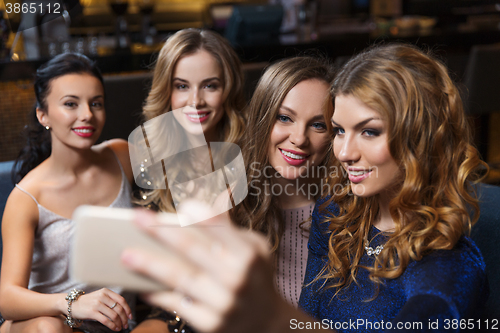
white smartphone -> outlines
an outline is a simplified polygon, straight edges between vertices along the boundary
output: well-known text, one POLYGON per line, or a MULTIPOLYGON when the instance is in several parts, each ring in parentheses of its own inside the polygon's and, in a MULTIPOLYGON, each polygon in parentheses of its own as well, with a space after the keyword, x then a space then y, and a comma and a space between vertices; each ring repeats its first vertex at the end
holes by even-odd
MULTIPOLYGON (((162 256, 170 256, 169 251, 156 240, 141 231, 133 224, 134 210, 130 209, 92 206, 85 205, 77 208, 72 217, 76 224, 71 253, 70 273, 73 279, 90 285, 102 287, 107 286, 119 286, 131 291, 144 292, 163 290, 165 286, 151 279, 126 269, 121 263, 120 258, 122 251, 126 248, 138 248, 150 251, 162 256)), ((158 214, 160 223, 150 227, 167 227, 174 228, 180 225, 176 214, 166 213, 158 214)))

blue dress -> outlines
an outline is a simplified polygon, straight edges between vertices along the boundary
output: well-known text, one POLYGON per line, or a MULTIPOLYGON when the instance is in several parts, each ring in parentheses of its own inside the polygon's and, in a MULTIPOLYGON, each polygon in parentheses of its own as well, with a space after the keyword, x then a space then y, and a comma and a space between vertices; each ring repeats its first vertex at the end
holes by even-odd
MULTIPOLYGON (((417 261, 412 261, 402 275, 395 279, 387 279, 380 287, 378 295, 374 300, 370 301, 374 294, 374 285, 368 278, 368 270, 359 268, 357 275, 358 284, 353 282, 341 295, 333 298, 336 289, 324 287, 324 279, 311 283, 324 266, 327 260, 329 236, 328 223, 322 223, 326 216, 332 215, 324 211, 320 214, 317 208, 329 198, 318 200, 312 215, 312 223, 308 247, 309 253, 304 285, 299 302, 299 307, 316 319, 326 328, 334 329, 340 332, 384 332, 393 331, 434 332, 457 332, 466 325, 474 331, 478 331, 482 323, 478 320, 482 306, 485 302, 489 293, 485 270, 485 264, 479 250, 470 238, 462 237, 453 250, 437 250, 417 261)), ((385 243, 386 239, 377 228, 372 227, 369 234, 370 246, 374 248, 385 243)), ((373 266, 374 258, 365 253, 361 259, 360 265, 373 266)), ((338 208, 333 202, 325 209, 329 212, 337 214, 338 208)))

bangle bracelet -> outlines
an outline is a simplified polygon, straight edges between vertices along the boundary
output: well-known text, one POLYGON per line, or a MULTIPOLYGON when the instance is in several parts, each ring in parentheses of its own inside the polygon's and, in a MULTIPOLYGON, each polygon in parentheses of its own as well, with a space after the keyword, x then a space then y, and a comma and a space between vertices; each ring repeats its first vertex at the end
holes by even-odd
POLYGON ((86 293, 82 290, 81 290, 74 289, 69 292, 65 298, 67 300, 68 306, 68 314, 66 317, 65 324, 69 326, 70 328, 74 328, 78 327, 81 323, 81 320, 75 319, 72 316, 71 309, 72 303, 76 301, 80 296, 85 294, 86 293))

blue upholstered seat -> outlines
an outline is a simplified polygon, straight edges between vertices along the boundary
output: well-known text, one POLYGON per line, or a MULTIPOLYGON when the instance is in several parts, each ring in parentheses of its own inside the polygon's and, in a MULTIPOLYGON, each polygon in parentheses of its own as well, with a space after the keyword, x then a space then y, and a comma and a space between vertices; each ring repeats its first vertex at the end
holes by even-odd
MULTIPOLYGON (((1 218, 3 214, 6 202, 7 199, 14 186, 11 180, 11 172, 14 161, 9 161, 7 162, 0 162, 0 231, 1 229, 1 218)), ((0 236, 0 265, 1 267, 2 244, 2 240, 0 236)), ((1 231, 0 234, 1 237, 1 231)))
POLYGON ((500 187, 486 184, 478 184, 478 191, 480 202, 480 216, 478 221, 472 230, 471 236, 481 251, 486 263, 486 270, 490 287, 490 296, 487 302, 484 318, 493 319, 500 319, 500 187))

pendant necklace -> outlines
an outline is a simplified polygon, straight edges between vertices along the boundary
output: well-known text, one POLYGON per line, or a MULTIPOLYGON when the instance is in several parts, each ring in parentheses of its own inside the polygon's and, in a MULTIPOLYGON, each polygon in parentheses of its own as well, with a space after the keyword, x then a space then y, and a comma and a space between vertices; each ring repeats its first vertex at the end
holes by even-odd
MULTIPOLYGON (((379 245, 374 248, 369 246, 371 241, 369 243, 367 237, 367 235, 364 240, 364 247, 366 252, 368 256, 376 256, 380 254, 384 247, 384 245, 379 245)), ((372 240, 372 242, 374 238, 378 236, 376 235, 372 240)))

